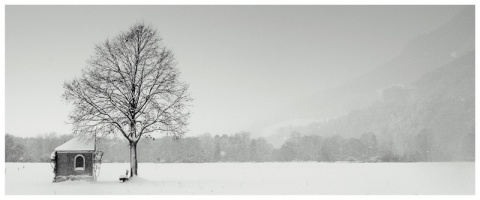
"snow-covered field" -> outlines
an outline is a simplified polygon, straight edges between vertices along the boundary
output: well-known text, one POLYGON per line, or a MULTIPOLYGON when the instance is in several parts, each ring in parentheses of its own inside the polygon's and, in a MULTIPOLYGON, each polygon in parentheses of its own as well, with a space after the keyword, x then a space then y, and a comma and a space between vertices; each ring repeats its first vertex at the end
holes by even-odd
POLYGON ((181 194, 185 195, 202 194, 232 194, 236 195, 251 194, 372 194, 474 194, 475 178, 474 163, 241 163, 163 164, 139 163, 139 174, 141 178, 123 183, 118 181, 119 175, 124 174, 129 165, 128 163, 106 163, 102 164, 100 175, 97 182, 73 181, 58 183, 52 183, 53 173, 49 163, 5 163, 5 190, 6 194, 181 194))

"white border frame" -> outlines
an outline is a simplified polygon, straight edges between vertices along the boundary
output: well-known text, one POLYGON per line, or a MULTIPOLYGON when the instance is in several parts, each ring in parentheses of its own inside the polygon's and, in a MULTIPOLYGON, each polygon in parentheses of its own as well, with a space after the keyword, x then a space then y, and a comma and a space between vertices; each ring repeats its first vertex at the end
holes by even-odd
MULTIPOLYGON (((472 5, 476 5, 478 1, 472 0, 402 0, 391 0, 387 1, 375 0, 364 0, 360 1, 348 0, 339 0, 335 1, 329 0, 278 0, 274 1, 270 0, 246 0, 242 1, 238 0, 202 0, 198 1, 190 0, 139 0, 135 1, 131 0, 118 1, 108 0, 72 0, 68 1, 50 0, 43 0, 39 1, 31 0, 5 0, 0 8, 2 13, 0 22, 2 30, 0 32, 3 38, 0 42, 4 48, 1 50, 0 59, 5 63, 5 5, 52 5, 56 4, 69 5, 168 5, 243 5, 247 4, 260 5, 320 5, 388 5, 463 5, 467 4, 472 5)), ((449 196, 429 195, 418 196, 410 195, 367 196, 363 195, 323 195, 319 196, 311 195, 305 195, 301 196, 297 195, 282 196, 278 195, 257 196, 219 195, 214 196, 210 195, 198 196, 172 195, 162 195, 171 199, 183 200, 193 198, 198 199, 262 199, 270 200, 275 199, 287 200, 294 199, 312 200, 321 198, 330 199, 338 199, 342 200, 349 199, 384 199, 386 198, 395 200, 412 199, 475 199, 480 193, 480 174, 477 170, 475 174, 476 180, 476 195, 453 195, 449 196)), ((5 128, 5 66, 3 66, 0 75, 3 79, 0 83, 0 119, 0 127, 5 128)), ((7 195, 5 199, 64 199, 64 196, 42 195, 7 195)), ((131 199, 130 195, 121 196, 101 195, 95 196, 91 195, 94 199, 107 198, 124 200, 131 199)), ((480 148, 477 146, 480 142, 477 136, 475 152, 476 161, 480 161, 480 148)), ((5 174, 1 172, 0 177, 4 180, 0 185, 0 191, 5 196, 5 174)), ((155 199, 160 196, 148 195, 135 195, 135 198, 142 199, 155 199)), ((2 149, 0 156, 4 156, 4 138, 1 138, 0 146, 2 149)), ((69 196, 69 198, 76 199, 84 198, 82 194, 78 196, 69 196)), ((480 88, 480 81, 476 81, 475 92, 480 88)), ((475 75, 480 75, 480 70, 475 70, 475 75)), ((480 102, 480 98, 475 99, 476 104, 480 102)), ((0 165, 5 168, 5 161, 0 165)), ((475 16, 477 25, 479 17, 475 16)), ((480 124, 475 118, 476 126, 480 124)), ((476 112, 480 108, 475 106, 476 112)), ((476 61, 479 60, 476 53, 476 61)), ((475 169, 479 169, 477 163, 475 169)))

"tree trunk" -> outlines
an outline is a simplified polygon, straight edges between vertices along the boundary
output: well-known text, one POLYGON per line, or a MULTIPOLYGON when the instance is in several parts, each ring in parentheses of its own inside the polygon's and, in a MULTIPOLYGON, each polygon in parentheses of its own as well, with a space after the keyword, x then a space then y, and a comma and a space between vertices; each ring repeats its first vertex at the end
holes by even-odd
POLYGON ((130 142, 130 177, 137 176, 138 176, 137 169, 138 169, 137 158, 137 143, 134 142, 130 142))

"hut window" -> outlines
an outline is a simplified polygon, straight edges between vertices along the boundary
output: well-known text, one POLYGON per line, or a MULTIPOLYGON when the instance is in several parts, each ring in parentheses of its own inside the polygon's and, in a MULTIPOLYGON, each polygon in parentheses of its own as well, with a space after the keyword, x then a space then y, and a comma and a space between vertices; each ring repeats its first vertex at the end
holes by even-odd
POLYGON ((76 157, 75 155, 74 164, 74 169, 77 170, 85 170, 85 159, 83 155, 77 155, 76 157))

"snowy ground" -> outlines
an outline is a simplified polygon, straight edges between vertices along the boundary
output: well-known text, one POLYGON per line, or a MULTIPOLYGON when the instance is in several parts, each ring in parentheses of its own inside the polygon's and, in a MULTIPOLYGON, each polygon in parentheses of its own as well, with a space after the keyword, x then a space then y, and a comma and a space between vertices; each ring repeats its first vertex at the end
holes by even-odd
POLYGON ((161 164, 139 163, 139 171, 140 179, 122 183, 118 181, 119 175, 124 174, 129 165, 125 163, 102 163, 101 173, 97 182, 73 181, 58 183, 52 183, 53 173, 49 163, 5 163, 5 190, 6 194, 181 194, 185 195, 202 194, 232 194, 236 195, 249 194, 475 194, 474 163, 241 163, 161 164))

